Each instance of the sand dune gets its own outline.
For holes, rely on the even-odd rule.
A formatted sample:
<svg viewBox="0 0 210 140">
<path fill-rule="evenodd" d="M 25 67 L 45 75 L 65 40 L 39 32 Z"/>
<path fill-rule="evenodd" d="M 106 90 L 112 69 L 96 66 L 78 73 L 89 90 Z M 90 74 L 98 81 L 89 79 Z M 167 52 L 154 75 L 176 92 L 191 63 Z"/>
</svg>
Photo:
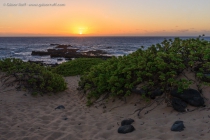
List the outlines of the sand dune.
<svg viewBox="0 0 210 140">
<path fill-rule="evenodd" d="M 34 97 L 23 91 L 18 91 L 13 87 L 7 87 L 0 85 L 0 140 L 106 140 L 139 140 L 137 139 L 146 140 L 150 139 L 153 140 L 194 140 L 192 139 L 207 140 L 210 138 L 210 104 L 209 100 L 206 100 L 206 108 L 199 108 L 194 111 L 185 113 L 179 113 L 175 111 L 170 107 L 169 107 L 163 102 L 158 106 L 155 104 L 143 110 L 139 118 L 136 113 L 131 114 L 137 109 L 142 107 L 148 103 L 142 100 L 138 95 L 133 95 L 127 99 L 127 102 L 118 99 L 100 102 L 91 107 L 86 107 L 85 100 L 77 89 L 79 77 L 75 76 L 73 77 L 67 77 L 66 80 L 68 83 L 68 89 L 64 92 L 50 96 L 40 96 Z M 127 118 L 131 118 L 135 120 L 133 124 L 136 130 L 132 133 L 122 134 L 116 133 L 121 121 Z M 170 129 L 173 123 L 178 120 L 184 120 L 185 130 L 181 132 L 172 132 Z M 210 88 L 205 88 L 204 94 L 207 99 L 210 99 L 210 93 L 209 95 Z M 63 105 L 65 109 L 55 109 L 58 105 Z M 190 109 L 196 109 L 191 107 Z"/>
</svg>

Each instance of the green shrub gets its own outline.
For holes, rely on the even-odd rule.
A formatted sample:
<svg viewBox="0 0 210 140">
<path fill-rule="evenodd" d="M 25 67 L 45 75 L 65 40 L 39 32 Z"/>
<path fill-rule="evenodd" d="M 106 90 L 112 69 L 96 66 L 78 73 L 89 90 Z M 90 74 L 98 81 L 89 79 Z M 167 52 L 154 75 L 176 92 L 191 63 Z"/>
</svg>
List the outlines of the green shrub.
<svg viewBox="0 0 210 140">
<path fill-rule="evenodd" d="M 57 92 L 65 90 L 67 87 L 65 81 L 62 76 L 59 75 L 48 70 L 48 68 L 34 63 L 24 62 L 22 60 L 13 58 L 9 58 L 1 60 L 0 61 L 0 70 L 7 73 L 9 75 L 11 75 L 15 77 L 17 82 L 19 82 L 19 85 L 24 87 L 33 92 L 31 93 L 41 93 L 41 94 L 49 92 Z"/>
<path fill-rule="evenodd" d="M 85 71 L 89 71 L 90 68 L 94 65 L 96 65 L 105 61 L 106 60 L 103 60 L 99 58 L 80 58 L 73 60 L 63 63 L 62 64 L 58 66 L 53 69 L 53 72 L 55 72 L 61 75 L 65 76 L 69 76 L 80 75 L 84 73 Z"/>
<path fill-rule="evenodd" d="M 107 93 L 111 96 L 126 96 L 131 94 L 133 88 L 140 84 L 144 85 L 142 88 L 150 90 L 153 90 L 160 87 L 162 91 L 167 91 L 178 87 L 179 91 L 187 88 L 193 83 L 186 78 L 179 80 L 176 78 L 186 69 L 191 69 L 193 72 L 193 68 L 201 65 L 204 69 L 209 70 L 210 68 L 210 42 L 204 40 L 200 38 L 192 39 L 194 38 L 183 40 L 177 37 L 173 40 L 165 40 L 160 44 L 153 45 L 145 50 L 142 48 L 133 53 L 126 56 L 115 57 L 105 62 L 98 65 L 92 67 L 89 72 L 84 73 L 81 77 L 79 85 L 86 93 L 88 90 L 88 104 L 91 104 L 92 99 L 97 99 L 103 94 Z"/>
</svg>

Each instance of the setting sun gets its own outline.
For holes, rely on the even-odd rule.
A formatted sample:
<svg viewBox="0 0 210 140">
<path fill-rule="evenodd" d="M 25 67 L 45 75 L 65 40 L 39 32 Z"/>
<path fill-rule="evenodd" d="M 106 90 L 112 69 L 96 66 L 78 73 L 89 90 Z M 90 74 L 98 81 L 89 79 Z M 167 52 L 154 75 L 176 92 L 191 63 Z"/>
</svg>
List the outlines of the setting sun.
<svg viewBox="0 0 210 140">
<path fill-rule="evenodd" d="M 83 27 L 79 27 L 78 30 L 78 31 L 80 35 L 87 34 L 87 28 Z"/>
<path fill-rule="evenodd" d="M 75 36 L 80 35 L 89 35 L 90 33 L 89 28 L 86 26 L 78 26 L 75 22 L 74 25 L 69 26 L 70 28 L 69 33 L 73 35 L 77 35 Z"/>
</svg>

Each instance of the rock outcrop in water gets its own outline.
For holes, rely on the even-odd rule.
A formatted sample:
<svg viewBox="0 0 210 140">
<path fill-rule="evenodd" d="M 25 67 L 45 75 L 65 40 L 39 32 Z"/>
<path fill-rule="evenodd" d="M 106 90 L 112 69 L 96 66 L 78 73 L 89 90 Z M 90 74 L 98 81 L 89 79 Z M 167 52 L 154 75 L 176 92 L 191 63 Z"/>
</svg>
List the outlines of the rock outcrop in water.
<svg viewBox="0 0 210 140">
<path fill-rule="evenodd" d="M 81 57 L 90 58 L 109 58 L 112 56 L 105 56 L 106 52 L 101 50 L 97 50 L 84 52 L 79 52 L 79 49 L 72 48 L 72 46 L 70 45 L 62 45 L 54 44 L 57 45 L 54 49 L 47 49 L 47 51 L 32 51 L 31 55 L 40 55 L 38 56 L 50 55 L 52 57 L 56 57 L 73 58 L 83 58 Z"/>
</svg>

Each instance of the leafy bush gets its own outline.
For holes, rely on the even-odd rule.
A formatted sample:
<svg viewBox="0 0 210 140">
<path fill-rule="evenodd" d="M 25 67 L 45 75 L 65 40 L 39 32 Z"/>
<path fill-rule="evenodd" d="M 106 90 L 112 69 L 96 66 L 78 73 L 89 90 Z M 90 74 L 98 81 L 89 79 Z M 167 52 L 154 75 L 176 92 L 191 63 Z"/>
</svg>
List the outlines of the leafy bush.
<svg viewBox="0 0 210 140">
<path fill-rule="evenodd" d="M 65 82 L 62 76 L 59 75 L 48 70 L 48 68 L 34 63 L 24 62 L 22 60 L 13 58 L 9 58 L 1 60 L 0 61 L 0 70 L 4 72 L 7 72 L 7 75 L 11 75 L 15 77 L 16 81 L 19 82 L 19 85 L 24 87 L 32 91 L 32 93 L 40 93 L 53 92 L 57 92 L 65 90 L 67 87 Z"/>
<path fill-rule="evenodd" d="M 99 58 L 79 58 L 77 59 L 63 63 L 60 65 L 56 67 L 54 67 L 56 68 L 52 71 L 55 72 L 61 75 L 65 76 L 69 76 L 80 75 L 84 73 L 85 71 L 89 71 L 90 68 L 94 65 L 96 65 L 105 61 Z"/>
<path fill-rule="evenodd" d="M 193 38 L 184 40 L 177 38 L 173 39 L 165 40 L 160 44 L 153 45 L 147 49 L 143 49 L 143 47 L 135 52 L 126 56 L 115 57 L 91 68 L 90 71 L 81 76 L 79 85 L 86 93 L 88 90 L 88 104 L 92 104 L 92 99 L 99 98 L 102 94 L 106 93 L 110 96 L 126 96 L 131 94 L 133 89 L 138 85 L 141 84 L 143 89 L 147 89 L 147 91 L 151 91 L 157 88 L 161 88 L 162 91 L 169 91 L 174 88 L 178 88 L 180 91 L 189 87 L 192 82 L 185 78 L 178 80 L 177 77 L 184 71 L 182 70 L 191 69 L 193 72 L 195 67 L 201 66 L 197 72 L 196 71 L 198 80 L 202 78 L 204 72 L 209 71 L 210 67 L 210 42 L 204 40 L 200 38 L 193 39 Z"/>
</svg>

